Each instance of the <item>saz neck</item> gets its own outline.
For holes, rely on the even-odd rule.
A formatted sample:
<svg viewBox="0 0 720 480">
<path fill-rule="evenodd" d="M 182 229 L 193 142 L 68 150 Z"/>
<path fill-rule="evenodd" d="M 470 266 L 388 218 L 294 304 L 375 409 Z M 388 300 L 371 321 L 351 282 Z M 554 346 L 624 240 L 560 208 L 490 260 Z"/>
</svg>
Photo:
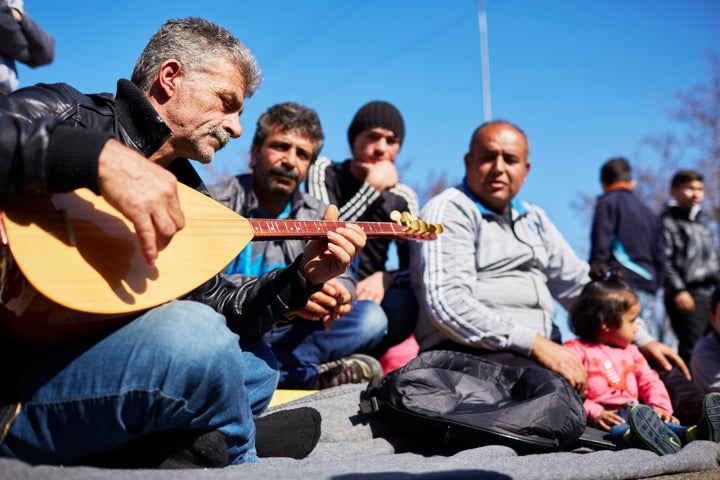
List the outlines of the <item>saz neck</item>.
<svg viewBox="0 0 720 480">
<path fill-rule="evenodd" d="M 263 219 L 249 219 L 253 234 L 253 240 L 303 239 L 310 239 L 324 237 L 328 231 L 333 231 L 350 223 L 357 225 L 363 230 L 368 238 L 392 238 L 431 239 L 436 238 L 436 233 L 418 233 L 404 226 L 389 222 L 347 222 L 316 220 Z"/>
</svg>

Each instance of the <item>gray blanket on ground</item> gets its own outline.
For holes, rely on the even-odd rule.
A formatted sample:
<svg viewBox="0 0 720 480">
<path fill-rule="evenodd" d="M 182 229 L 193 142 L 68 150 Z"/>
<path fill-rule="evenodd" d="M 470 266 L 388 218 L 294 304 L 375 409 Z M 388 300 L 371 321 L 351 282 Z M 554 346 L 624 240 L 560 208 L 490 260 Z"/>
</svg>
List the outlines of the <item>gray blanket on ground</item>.
<svg viewBox="0 0 720 480">
<path fill-rule="evenodd" d="M 272 409 L 268 412 L 303 406 L 315 407 L 322 415 L 322 434 L 318 445 L 308 458 L 301 460 L 285 458 L 266 458 L 262 463 L 242 465 L 213 470 L 113 470 L 85 467 L 71 467 L 31 466 L 15 460 L 0 459 L 0 478 L 17 480 L 76 479 L 117 480 L 133 479 L 154 480 L 168 479 L 219 480 L 233 479 L 302 480 L 332 479 L 341 480 L 384 479 L 540 479 L 631 479 L 687 472 L 696 472 L 717 469 L 720 464 L 720 445 L 705 441 L 692 442 L 676 454 L 660 457 L 648 451 L 633 449 L 584 453 L 556 453 L 520 455 L 510 448 L 501 446 L 488 446 L 471 449 L 449 456 L 420 453 L 395 453 L 417 445 L 418 439 L 403 438 L 402 432 L 390 432 L 385 426 L 366 422 L 366 418 L 358 414 L 359 394 L 365 387 L 358 385 L 345 385 L 320 392 Z"/>
</svg>

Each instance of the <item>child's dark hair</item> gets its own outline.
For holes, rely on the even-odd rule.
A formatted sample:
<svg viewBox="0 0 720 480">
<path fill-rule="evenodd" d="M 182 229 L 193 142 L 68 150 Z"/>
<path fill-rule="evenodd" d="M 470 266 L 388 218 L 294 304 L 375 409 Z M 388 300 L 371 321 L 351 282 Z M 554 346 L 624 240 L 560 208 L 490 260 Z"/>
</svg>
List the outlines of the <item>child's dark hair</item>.
<svg viewBox="0 0 720 480">
<path fill-rule="evenodd" d="M 579 338 L 589 341 L 594 341 L 604 325 L 611 329 L 620 328 L 622 316 L 634 305 L 638 302 L 637 296 L 621 279 L 621 274 L 619 270 L 610 268 L 606 266 L 596 266 L 590 272 L 591 282 L 585 286 L 580 296 L 570 310 L 570 325 L 572 330 Z"/>
</svg>

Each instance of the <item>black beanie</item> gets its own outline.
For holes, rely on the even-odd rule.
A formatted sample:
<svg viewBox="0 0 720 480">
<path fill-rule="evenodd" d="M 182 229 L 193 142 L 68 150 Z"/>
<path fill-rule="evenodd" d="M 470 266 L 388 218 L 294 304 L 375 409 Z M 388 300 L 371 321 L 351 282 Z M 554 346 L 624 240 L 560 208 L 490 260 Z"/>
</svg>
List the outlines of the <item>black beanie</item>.
<svg viewBox="0 0 720 480">
<path fill-rule="evenodd" d="M 374 101 L 366 104 L 357 111 L 348 129 L 348 139 L 351 149 L 354 141 L 359 134 L 366 130 L 379 127 L 392 131 L 402 144 L 404 136 L 404 124 L 402 116 L 395 106 L 389 103 L 382 101 Z"/>
</svg>

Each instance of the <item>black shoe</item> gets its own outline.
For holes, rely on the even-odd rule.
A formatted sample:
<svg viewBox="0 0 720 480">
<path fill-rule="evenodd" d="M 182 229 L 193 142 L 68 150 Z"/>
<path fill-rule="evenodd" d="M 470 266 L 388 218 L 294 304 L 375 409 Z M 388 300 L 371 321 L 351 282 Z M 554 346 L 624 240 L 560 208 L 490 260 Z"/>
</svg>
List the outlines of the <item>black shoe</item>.
<svg viewBox="0 0 720 480">
<path fill-rule="evenodd" d="M 255 420 L 256 432 L 255 443 L 257 454 L 260 458 L 275 457 L 287 457 L 297 459 L 302 459 L 308 456 L 318 443 L 321 432 L 321 415 L 316 409 L 308 407 L 300 407 L 295 409 L 283 410 L 260 417 Z"/>
<path fill-rule="evenodd" d="M 382 375 L 382 366 L 378 360 L 368 355 L 360 354 L 356 354 L 337 360 L 328 362 L 318 365 L 319 372 L 318 389 L 324 389 L 344 384 L 353 383 L 365 383 L 369 381 L 373 378 L 380 378 Z"/>
<path fill-rule="evenodd" d="M 650 450 L 659 455 L 664 455 L 678 452 L 682 447 L 681 443 L 677 435 L 666 427 L 664 423 L 653 409 L 646 405 L 638 404 L 632 407 L 628 416 L 628 420 L 632 437 Z"/>
<path fill-rule="evenodd" d="M 703 440 L 708 440 L 716 443 L 720 443 L 720 393 L 714 392 L 706 395 L 703 400 L 703 413 L 698 425 L 698 439 Z"/>
</svg>

